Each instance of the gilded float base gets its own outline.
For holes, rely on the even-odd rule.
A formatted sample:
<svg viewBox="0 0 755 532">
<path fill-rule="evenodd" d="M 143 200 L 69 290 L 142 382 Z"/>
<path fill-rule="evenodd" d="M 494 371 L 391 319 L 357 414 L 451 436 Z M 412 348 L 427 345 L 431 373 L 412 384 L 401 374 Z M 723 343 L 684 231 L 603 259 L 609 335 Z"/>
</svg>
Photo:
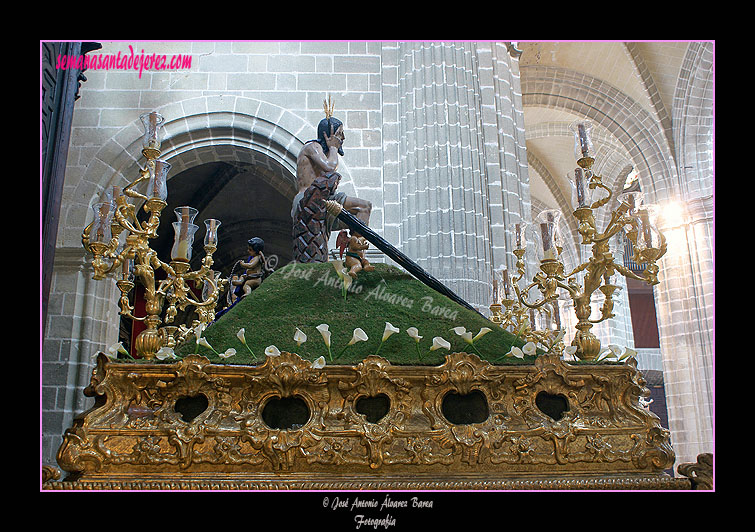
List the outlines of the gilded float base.
<svg viewBox="0 0 755 532">
<path fill-rule="evenodd" d="M 199 478 L 187 476 L 137 478 L 133 477 L 109 477 L 100 479 L 92 478 L 76 481 L 70 480 L 44 483 L 44 488 L 54 490 L 141 490 L 160 491 L 164 490 L 197 491 L 267 490 L 314 491 L 370 490 L 381 491 L 420 491 L 435 490 L 450 491 L 473 490 L 518 491 L 553 490 L 691 490 L 692 486 L 690 479 L 657 474 L 613 476 L 609 475 L 561 478 L 525 477 L 497 478 L 484 474 L 460 474 L 445 476 L 415 474 L 403 476 L 313 474 L 309 473 L 269 474 Z"/>
<path fill-rule="evenodd" d="M 442 366 L 393 366 L 385 359 L 372 355 L 356 366 L 327 366 L 319 370 L 295 354 L 283 353 L 259 366 L 217 365 L 196 354 L 172 364 L 112 362 L 100 354 L 86 394 L 95 398 L 95 406 L 78 417 L 64 436 L 57 458 L 67 477 L 45 470 L 44 489 L 214 490 L 241 489 L 310 490 L 374 489 L 379 490 L 691 489 L 690 481 L 665 474 L 675 461 L 667 430 L 661 427 L 657 417 L 638 403 L 649 392 L 633 358 L 623 365 L 570 365 L 552 354 L 538 357 L 534 365 L 494 366 L 466 353 L 450 353 Z"/>
</svg>

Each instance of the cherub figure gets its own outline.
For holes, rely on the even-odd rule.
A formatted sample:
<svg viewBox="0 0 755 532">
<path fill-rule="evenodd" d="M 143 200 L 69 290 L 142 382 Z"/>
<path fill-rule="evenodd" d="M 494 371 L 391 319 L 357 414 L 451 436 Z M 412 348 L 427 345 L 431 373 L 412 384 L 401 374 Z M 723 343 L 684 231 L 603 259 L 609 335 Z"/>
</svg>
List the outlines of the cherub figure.
<svg viewBox="0 0 755 532">
<path fill-rule="evenodd" d="M 345 230 L 339 233 L 335 244 L 339 248 L 342 259 L 345 251 L 346 256 L 344 263 L 349 275 L 355 279 L 359 271 L 372 271 L 375 269 L 364 256 L 364 250 L 369 249 L 369 244 L 364 237 L 352 231 L 348 232 Z"/>
<path fill-rule="evenodd" d="M 264 248 L 264 241 L 258 237 L 254 237 L 248 241 L 248 248 L 249 258 L 245 261 L 240 261 L 239 265 L 246 270 L 244 274 L 235 278 L 232 277 L 231 284 L 235 286 L 234 294 L 238 297 L 244 297 L 248 295 L 261 284 L 267 273 L 266 262 L 263 252 Z"/>
</svg>

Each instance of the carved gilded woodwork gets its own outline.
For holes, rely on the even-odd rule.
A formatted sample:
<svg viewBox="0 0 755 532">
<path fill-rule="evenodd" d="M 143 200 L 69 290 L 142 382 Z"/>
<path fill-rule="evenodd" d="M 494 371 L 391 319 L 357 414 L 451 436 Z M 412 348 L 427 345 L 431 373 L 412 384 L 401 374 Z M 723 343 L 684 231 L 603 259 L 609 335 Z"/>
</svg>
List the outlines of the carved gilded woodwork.
<svg viewBox="0 0 755 532">
<path fill-rule="evenodd" d="M 689 463 L 681 464 L 677 469 L 680 474 L 687 477 L 691 480 L 694 489 L 703 490 L 713 490 L 713 457 L 712 453 L 703 453 L 697 456 L 697 462 L 693 464 Z"/>
<path fill-rule="evenodd" d="M 433 367 L 395 366 L 379 356 L 369 356 L 356 366 L 327 366 L 319 370 L 297 355 L 284 352 L 258 366 L 217 365 L 196 354 L 170 364 L 113 362 L 99 354 L 86 395 L 95 398 L 95 405 L 77 418 L 65 434 L 56 458 L 69 477 L 59 483 L 48 471 L 46 488 L 123 486 L 167 489 L 203 486 L 208 490 L 228 487 L 330 489 L 356 488 L 405 489 L 495 489 L 570 488 L 689 489 L 689 480 L 672 478 L 663 472 L 675 462 L 668 431 L 660 426 L 658 418 L 640 405 L 639 398 L 649 393 L 633 358 L 627 364 L 571 365 L 552 355 L 538 357 L 534 365 L 494 366 L 469 353 L 450 353 L 442 365 Z"/>
</svg>

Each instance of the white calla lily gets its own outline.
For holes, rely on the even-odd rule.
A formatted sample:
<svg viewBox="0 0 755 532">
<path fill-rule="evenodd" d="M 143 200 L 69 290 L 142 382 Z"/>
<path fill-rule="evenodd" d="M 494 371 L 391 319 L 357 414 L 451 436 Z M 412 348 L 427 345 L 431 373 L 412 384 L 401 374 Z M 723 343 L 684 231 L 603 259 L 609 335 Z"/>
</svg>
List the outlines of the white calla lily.
<svg viewBox="0 0 755 532">
<path fill-rule="evenodd" d="M 219 353 L 220 357 L 225 359 L 235 355 L 237 351 L 233 348 L 229 348 L 223 353 Z"/>
<path fill-rule="evenodd" d="M 341 280 L 343 284 L 342 289 L 342 293 L 345 300 L 349 288 L 353 282 L 353 278 L 348 274 L 348 269 L 344 267 L 343 261 L 339 260 L 332 261 L 336 273 Z"/>
<path fill-rule="evenodd" d="M 205 328 L 205 324 L 204 324 L 200 322 L 195 328 L 194 326 L 193 332 L 196 339 L 196 344 L 201 345 L 199 341 Z"/>
<path fill-rule="evenodd" d="M 356 328 L 353 332 L 352 338 L 348 343 L 341 351 L 336 358 L 340 358 L 348 347 L 356 343 L 361 341 L 365 341 L 369 339 L 366 333 L 360 328 Z M 380 345 L 382 346 L 382 341 Z M 332 355 L 331 360 L 332 362 Z"/>
<path fill-rule="evenodd" d="M 400 329 L 395 327 L 390 323 L 386 321 L 384 332 L 382 338 L 382 342 L 386 341 L 392 334 L 400 332 Z"/>
<path fill-rule="evenodd" d="M 326 363 L 325 358 L 321 356 L 312 362 L 312 368 L 317 369 L 321 369 L 325 367 Z"/>
<path fill-rule="evenodd" d="M 637 353 L 638 352 L 633 349 L 627 347 L 625 350 L 624 354 L 619 358 L 620 361 L 631 357 L 635 357 L 636 359 Z"/>
<path fill-rule="evenodd" d="M 612 348 L 618 346 L 610 346 L 601 350 L 596 360 L 598 361 L 615 359 L 617 356 L 615 350 Z"/>
<path fill-rule="evenodd" d="M 155 357 L 159 360 L 174 359 L 178 358 L 175 353 L 173 349 L 168 347 L 163 346 L 155 353 Z"/>
<path fill-rule="evenodd" d="M 430 349 L 432 351 L 439 349 L 450 349 L 451 347 L 450 343 L 441 337 L 433 337 L 433 343 Z"/>
<path fill-rule="evenodd" d="M 339 260 L 335 260 L 330 263 L 333 265 L 335 271 L 339 278 L 343 279 L 343 277 L 347 271 L 345 267 L 344 266 L 343 261 Z"/>
<path fill-rule="evenodd" d="M 247 349 L 252 355 L 255 361 L 258 359 L 247 343 L 245 336 L 245 330 L 244 328 L 240 328 L 236 335 L 240 342 L 245 345 Z"/>
<path fill-rule="evenodd" d="M 409 327 L 406 331 L 411 338 L 415 340 L 415 347 L 419 360 L 421 360 L 422 356 L 420 352 L 419 345 L 420 340 L 423 338 L 419 333 L 418 329 L 415 327 Z"/>
<path fill-rule="evenodd" d="M 266 348 L 264 352 L 266 356 L 271 357 L 275 357 L 280 356 L 281 353 L 277 347 L 273 345 L 271 345 Z"/>
<path fill-rule="evenodd" d="M 329 325 L 322 323 L 315 328 L 320 332 L 327 347 L 330 348 L 331 342 L 331 334 L 329 330 Z"/>
<path fill-rule="evenodd" d="M 424 337 L 419 335 L 419 330 L 415 327 L 409 327 L 406 331 L 408 335 L 412 338 L 418 343 L 418 342 Z"/>
<path fill-rule="evenodd" d="M 123 347 L 122 342 L 117 342 L 107 348 L 106 354 L 109 358 L 113 360 L 117 359 L 118 352 L 119 353 L 123 354 L 132 359 L 129 352 Z"/>
<path fill-rule="evenodd" d="M 493 330 L 487 327 L 482 327 L 478 333 L 474 337 L 471 341 L 476 341 L 481 338 L 486 334 L 492 331 Z"/>
<path fill-rule="evenodd" d="M 306 334 L 297 327 L 294 336 L 294 341 L 296 341 L 298 347 L 299 346 L 303 343 L 306 342 L 307 338 Z"/>
<path fill-rule="evenodd" d="M 331 348 L 331 334 L 329 330 L 329 325 L 324 323 L 317 326 L 316 328 L 320 333 L 327 348 L 330 360 L 332 361 L 333 359 Z"/>
<path fill-rule="evenodd" d="M 535 343 L 530 341 L 531 342 L 527 342 L 522 348 L 522 351 L 525 355 L 530 356 L 534 356 L 537 354 L 537 350 L 536 345 Z"/>
<path fill-rule="evenodd" d="M 520 348 L 516 346 L 512 346 L 512 347 L 508 354 L 506 355 L 510 355 L 516 358 L 523 359 L 524 357 L 524 352 Z"/>
<path fill-rule="evenodd" d="M 570 355 L 571 357 L 575 357 L 578 347 L 575 345 L 571 345 L 563 349 L 564 354 Z"/>
<path fill-rule="evenodd" d="M 203 346 L 208 348 L 212 350 L 214 350 L 207 340 L 203 337 L 199 337 L 197 341 L 197 345 Z"/>
<path fill-rule="evenodd" d="M 360 341 L 364 341 L 368 340 L 368 337 L 364 331 L 360 328 L 356 328 L 353 332 L 352 338 L 347 345 L 352 345 Z"/>
<path fill-rule="evenodd" d="M 621 349 L 619 345 L 612 344 L 608 347 L 601 351 L 596 361 L 607 360 L 616 360 L 621 353 Z"/>
<path fill-rule="evenodd" d="M 385 327 L 384 332 L 382 338 L 375 355 L 378 355 L 381 349 L 384 342 L 392 335 L 401 331 L 389 322 L 385 322 Z"/>
<path fill-rule="evenodd" d="M 117 342 L 108 348 L 108 352 L 114 355 L 118 353 L 128 354 L 127 353 L 127 352 L 124 347 L 123 348 L 122 342 Z"/>
</svg>

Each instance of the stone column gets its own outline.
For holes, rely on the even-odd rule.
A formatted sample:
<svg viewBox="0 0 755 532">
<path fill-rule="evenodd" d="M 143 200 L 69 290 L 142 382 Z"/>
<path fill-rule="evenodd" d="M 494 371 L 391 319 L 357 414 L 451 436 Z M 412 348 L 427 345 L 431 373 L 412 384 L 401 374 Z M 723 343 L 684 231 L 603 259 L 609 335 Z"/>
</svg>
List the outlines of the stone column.
<svg viewBox="0 0 755 532">
<path fill-rule="evenodd" d="M 83 249 L 59 247 L 56 251 L 47 318 L 47 328 L 43 346 L 42 401 L 41 409 L 43 430 L 43 464 L 56 466 L 55 455 L 62 441 L 62 433 L 71 426 L 75 415 L 91 407 L 92 399 L 83 396 L 83 389 L 89 384 L 94 363 L 93 355 L 118 341 L 118 300 L 120 292 L 111 280 L 98 281 L 92 280 L 91 257 L 86 257 Z"/>
<path fill-rule="evenodd" d="M 714 443 L 713 419 L 714 401 L 714 347 L 713 328 L 714 312 L 713 199 L 709 197 L 704 199 L 686 200 L 686 217 L 676 223 L 667 223 L 659 227 L 667 239 L 668 249 L 660 264 L 659 284 L 655 290 L 665 385 L 672 442 L 676 455 L 676 463 L 695 462 L 698 454 L 713 451 Z"/>
<path fill-rule="evenodd" d="M 513 233 L 512 218 L 518 219 L 529 206 L 529 193 L 525 167 L 523 123 L 521 119 L 521 96 L 517 97 L 518 83 L 509 66 L 511 58 L 497 46 L 454 43 L 398 43 L 399 199 L 401 216 L 400 239 L 402 250 L 464 299 L 484 313 L 488 312 L 492 271 L 506 262 L 507 236 Z M 514 201 L 507 202 L 507 186 L 515 191 Z"/>
</svg>

